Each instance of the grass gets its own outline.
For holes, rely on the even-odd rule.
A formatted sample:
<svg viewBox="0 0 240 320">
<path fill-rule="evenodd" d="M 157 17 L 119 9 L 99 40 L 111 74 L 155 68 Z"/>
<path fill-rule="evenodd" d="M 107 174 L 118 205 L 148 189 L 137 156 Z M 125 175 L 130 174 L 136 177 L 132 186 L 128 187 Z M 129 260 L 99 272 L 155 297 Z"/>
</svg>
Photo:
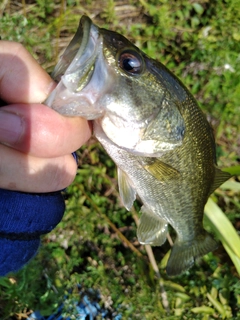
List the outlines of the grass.
<svg viewBox="0 0 240 320">
<path fill-rule="evenodd" d="M 167 254 L 170 248 L 169 243 L 152 249 L 153 257 L 150 251 L 138 243 L 136 237 L 136 224 L 141 203 L 136 203 L 133 211 L 127 212 L 121 205 L 118 194 L 115 166 L 98 143 L 93 139 L 79 151 L 80 164 L 76 180 L 68 189 L 65 195 L 67 208 L 64 218 L 54 231 L 44 237 L 40 252 L 26 267 L 17 273 L 0 279 L 0 319 L 24 319 L 34 310 L 40 310 L 43 315 L 50 315 L 66 295 L 64 315 L 76 320 L 76 316 L 70 311 L 79 295 L 79 288 L 75 284 L 80 284 L 82 289 L 93 288 L 100 291 L 100 304 L 109 310 L 109 314 L 116 312 L 121 313 L 123 319 L 240 319 L 240 293 L 238 243 L 239 237 L 236 231 L 240 228 L 239 182 L 240 148 L 240 105 L 239 65 L 240 39 L 239 25 L 240 13 L 240 3 L 236 0 L 207 2 L 153 0 L 149 1 L 119 1 L 107 0 L 103 2 L 89 0 L 84 2 L 76 1 L 9 1 L 0 3 L 0 32 L 2 40 L 10 40 L 22 42 L 45 69 L 50 73 L 56 63 L 58 55 L 66 46 L 76 30 L 80 16 L 87 13 L 97 24 L 120 32 L 133 41 L 148 54 L 164 63 L 189 87 L 212 124 L 216 134 L 218 163 L 236 176 L 227 184 L 216 190 L 206 208 L 205 228 L 213 231 L 222 242 L 217 251 L 208 254 L 195 266 L 181 277 L 171 279 L 166 276 L 164 269 Z M 226 248 L 228 233 L 224 235 L 223 223 L 216 227 L 216 213 L 221 218 L 231 222 L 229 233 L 235 237 Z M 150 262 L 149 257 L 156 259 L 156 266 Z"/>
</svg>

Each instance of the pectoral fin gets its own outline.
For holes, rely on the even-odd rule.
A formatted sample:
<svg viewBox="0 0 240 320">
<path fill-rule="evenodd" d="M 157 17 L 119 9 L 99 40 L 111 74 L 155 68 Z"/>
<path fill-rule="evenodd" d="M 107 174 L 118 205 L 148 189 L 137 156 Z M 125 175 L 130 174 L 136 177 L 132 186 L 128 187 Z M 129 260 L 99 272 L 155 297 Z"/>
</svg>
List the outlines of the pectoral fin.
<svg viewBox="0 0 240 320">
<path fill-rule="evenodd" d="M 227 172 L 225 172 L 216 167 L 215 168 L 215 174 L 214 181 L 212 185 L 210 190 L 209 195 L 215 191 L 218 187 L 226 181 L 231 178 L 231 174 Z"/>
<path fill-rule="evenodd" d="M 175 169 L 171 166 L 163 162 L 156 158 L 152 163 L 145 165 L 144 166 L 145 169 L 158 180 L 161 181 L 166 181 L 170 179 L 174 179 L 178 178 L 180 174 L 178 170 Z"/>
<path fill-rule="evenodd" d="M 120 196 L 123 202 L 123 204 L 127 210 L 130 210 L 133 205 L 134 200 L 135 202 L 136 196 L 136 192 L 131 181 L 125 172 L 118 168 L 118 180 L 119 190 Z"/>
<path fill-rule="evenodd" d="M 168 231 L 167 224 L 167 222 L 156 215 L 149 210 L 144 206 L 143 206 L 141 210 L 142 214 L 137 231 L 137 236 L 140 243 L 145 244 L 149 244 L 155 246 L 160 246 L 164 243 L 166 239 L 166 235 Z"/>
</svg>

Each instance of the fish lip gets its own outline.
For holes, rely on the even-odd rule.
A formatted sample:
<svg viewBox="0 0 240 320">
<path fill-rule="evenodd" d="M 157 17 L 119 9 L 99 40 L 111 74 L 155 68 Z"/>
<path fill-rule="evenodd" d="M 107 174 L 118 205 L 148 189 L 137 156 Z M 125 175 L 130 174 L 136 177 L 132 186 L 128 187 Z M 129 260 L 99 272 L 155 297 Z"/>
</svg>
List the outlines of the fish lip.
<svg viewBox="0 0 240 320">
<path fill-rule="evenodd" d="M 75 67 L 79 67 L 82 65 L 89 59 L 93 56 L 94 56 L 95 58 L 97 49 L 96 46 L 98 41 L 99 35 L 99 31 L 98 27 L 93 24 L 91 20 L 91 19 L 86 16 L 82 16 L 80 20 L 78 29 L 76 34 L 73 39 L 76 38 L 80 44 L 76 53 L 73 60 L 72 60 L 67 69 L 67 73 L 71 73 L 76 71 Z M 82 59 L 83 55 L 84 55 L 87 48 L 91 47 L 92 45 L 94 50 L 89 52 L 90 54 L 86 57 L 84 57 L 85 60 Z M 68 46 L 71 46 L 71 42 L 70 45 Z M 77 38 L 80 37 L 80 39 Z"/>
<path fill-rule="evenodd" d="M 93 65 L 97 55 L 97 51 L 98 43 L 100 40 L 99 28 L 95 25 L 93 23 L 90 18 L 86 16 L 82 16 L 80 20 L 78 28 L 76 33 L 71 41 L 60 58 L 59 61 L 55 67 L 53 72 L 51 76 L 57 82 L 61 81 L 65 75 L 69 75 L 65 81 L 72 83 L 72 79 L 69 79 L 71 74 L 76 73 L 76 70 L 82 68 L 86 64 L 91 63 Z M 74 91 L 80 91 L 75 88 Z M 87 73 L 88 69 L 85 73 Z M 88 52 L 85 51 L 88 50 Z"/>
<path fill-rule="evenodd" d="M 102 41 L 102 37 L 99 32 L 99 28 L 93 24 L 89 17 L 83 16 L 80 21 L 79 26 L 77 33 L 81 38 L 81 42 L 79 48 L 77 52 L 62 78 L 61 78 L 64 85 L 71 91 L 76 93 L 80 92 L 83 88 L 87 86 L 90 81 L 94 71 L 95 64 L 98 54 L 99 49 L 101 46 Z"/>
<path fill-rule="evenodd" d="M 91 91 L 91 87 L 88 86 L 95 72 L 95 65 L 98 60 L 99 62 L 99 54 L 102 55 L 103 41 L 103 36 L 100 34 L 99 29 L 87 16 L 83 16 L 80 20 L 79 26 L 75 35 L 63 54 L 55 68 L 52 77 L 59 83 L 55 89 L 50 95 L 45 102 L 45 104 L 64 115 L 82 116 L 90 120 L 98 117 L 102 114 L 103 110 L 97 110 L 93 103 L 95 102 Z"/>
</svg>

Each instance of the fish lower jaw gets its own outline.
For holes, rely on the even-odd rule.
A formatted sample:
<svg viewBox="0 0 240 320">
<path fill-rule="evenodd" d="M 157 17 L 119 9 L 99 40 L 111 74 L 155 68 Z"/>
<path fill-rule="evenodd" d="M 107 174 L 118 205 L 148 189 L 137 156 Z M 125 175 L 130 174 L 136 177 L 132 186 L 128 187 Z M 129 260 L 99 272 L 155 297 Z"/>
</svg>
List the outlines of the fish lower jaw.
<svg viewBox="0 0 240 320">
<path fill-rule="evenodd" d="M 76 104 L 74 103 L 67 103 L 67 105 L 64 105 L 60 107 L 54 107 L 53 105 L 53 109 L 62 114 L 68 116 L 79 116 L 84 118 L 88 120 L 93 120 L 99 117 L 100 117 L 101 113 L 96 112 L 96 110 L 92 105 L 87 103 L 87 101 L 81 100 L 81 103 Z"/>
</svg>

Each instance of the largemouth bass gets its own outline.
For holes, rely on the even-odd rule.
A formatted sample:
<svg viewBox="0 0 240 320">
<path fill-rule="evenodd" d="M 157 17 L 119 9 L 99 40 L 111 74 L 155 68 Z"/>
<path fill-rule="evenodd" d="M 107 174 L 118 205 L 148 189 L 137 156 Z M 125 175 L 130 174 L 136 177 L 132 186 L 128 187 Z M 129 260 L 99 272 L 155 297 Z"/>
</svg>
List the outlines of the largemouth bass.
<svg viewBox="0 0 240 320">
<path fill-rule="evenodd" d="M 118 180 L 120 196 L 125 207 L 130 211 L 137 194 L 142 201 L 141 216 L 137 234 L 140 243 L 160 246 L 165 242 L 169 223 L 177 233 L 166 268 L 167 274 L 171 276 L 180 274 L 192 266 L 196 258 L 200 257 L 216 248 L 218 243 L 203 229 L 202 223 L 204 207 L 210 194 L 230 176 L 216 168 L 215 143 L 212 129 L 190 92 L 186 88 L 164 65 L 150 58 L 120 34 L 98 27 L 87 17 L 83 15 L 76 34 L 55 68 L 53 78 L 59 83 L 46 102 L 52 108 L 64 115 L 80 116 L 93 121 L 95 135 L 118 167 Z"/>
</svg>

